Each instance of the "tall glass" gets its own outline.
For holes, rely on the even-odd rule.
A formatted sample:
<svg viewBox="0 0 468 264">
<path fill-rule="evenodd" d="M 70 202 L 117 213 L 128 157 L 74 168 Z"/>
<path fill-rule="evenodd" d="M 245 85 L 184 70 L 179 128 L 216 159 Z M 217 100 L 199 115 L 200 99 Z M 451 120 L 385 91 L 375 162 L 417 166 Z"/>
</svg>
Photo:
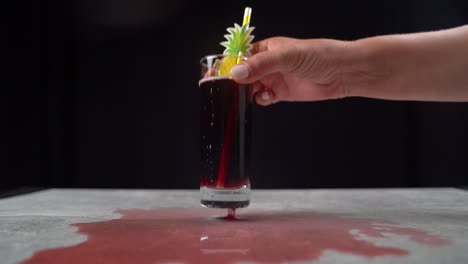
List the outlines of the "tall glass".
<svg viewBox="0 0 468 264">
<path fill-rule="evenodd" d="M 201 168 L 200 180 L 201 204 L 206 207 L 223 208 L 239 208 L 248 206 L 250 202 L 250 183 L 248 171 L 248 167 L 251 132 L 251 106 L 248 86 L 237 83 L 229 77 L 229 70 L 232 65 L 239 62 L 239 58 L 226 55 L 210 55 L 201 59 L 201 78 L 199 82 L 199 87 L 201 91 L 200 110 L 200 121 L 201 129 L 200 134 Z"/>
</svg>

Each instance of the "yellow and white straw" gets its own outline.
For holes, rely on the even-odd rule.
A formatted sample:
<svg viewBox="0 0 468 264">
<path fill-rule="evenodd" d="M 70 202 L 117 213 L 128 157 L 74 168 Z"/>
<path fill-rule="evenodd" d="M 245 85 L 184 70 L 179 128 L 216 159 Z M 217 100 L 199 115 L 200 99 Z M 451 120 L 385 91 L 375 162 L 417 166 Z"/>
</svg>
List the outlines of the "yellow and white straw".
<svg viewBox="0 0 468 264">
<path fill-rule="evenodd" d="M 244 13 L 242 26 L 246 26 L 246 28 L 248 28 L 250 23 L 251 16 L 252 10 L 250 7 L 246 7 Z M 240 50 L 237 56 L 237 60 L 236 64 L 239 64 L 241 61 L 242 55 L 243 55 L 241 51 Z"/>
<path fill-rule="evenodd" d="M 252 10 L 250 7 L 246 7 L 244 13 L 243 22 L 243 26 L 245 25 L 249 26 Z"/>
</svg>

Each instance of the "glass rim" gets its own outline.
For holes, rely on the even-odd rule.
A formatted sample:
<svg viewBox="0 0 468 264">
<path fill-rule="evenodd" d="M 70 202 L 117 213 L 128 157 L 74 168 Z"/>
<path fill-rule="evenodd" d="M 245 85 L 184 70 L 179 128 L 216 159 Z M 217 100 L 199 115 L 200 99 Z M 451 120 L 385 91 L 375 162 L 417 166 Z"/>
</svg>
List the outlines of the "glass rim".
<svg viewBox="0 0 468 264">
<path fill-rule="evenodd" d="M 228 57 L 238 57 L 242 59 L 242 60 L 246 60 L 249 58 L 246 56 L 238 56 L 227 54 L 213 54 L 204 56 L 200 59 L 200 64 L 202 65 L 206 65 L 207 64 L 202 62 L 206 61 L 211 58 Z"/>
</svg>

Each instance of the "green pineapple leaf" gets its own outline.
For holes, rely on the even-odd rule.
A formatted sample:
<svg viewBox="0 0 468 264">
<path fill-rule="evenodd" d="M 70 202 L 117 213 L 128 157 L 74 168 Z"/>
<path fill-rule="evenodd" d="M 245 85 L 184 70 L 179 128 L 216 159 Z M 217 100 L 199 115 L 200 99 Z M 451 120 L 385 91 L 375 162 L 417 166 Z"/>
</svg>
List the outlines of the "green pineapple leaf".
<svg viewBox="0 0 468 264">
<path fill-rule="evenodd" d="M 251 43 L 255 37 L 251 33 L 256 28 L 246 25 L 240 26 L 235 22 L 234 27 L 227 28 L 228 34 L 223 36 L 228 40 L 220 43 L 225 49 L 223 54 L 227 55 L 238 56 L 240 53 L 243 56 L 250 56 Z"/>
</svg>

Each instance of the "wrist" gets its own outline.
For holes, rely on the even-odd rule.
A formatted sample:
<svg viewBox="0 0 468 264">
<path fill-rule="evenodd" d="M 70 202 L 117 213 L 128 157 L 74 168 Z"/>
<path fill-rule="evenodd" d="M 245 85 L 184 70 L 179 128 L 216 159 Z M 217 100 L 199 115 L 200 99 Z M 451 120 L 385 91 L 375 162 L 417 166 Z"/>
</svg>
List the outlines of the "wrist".
<svg viewBox="0 0 468 264">
<path fill-rule="evenodd" d="M 396 60 L 388 51 L 388 45 L 390 45 L 385 37 L 374 37 L 352 41 L 349 48 L 350 58 L 349 66 L 344 75 L 344 85 L 346 85 L 347 97 L 378 97 L 379 90 L 382 90 L 397 74 L 397 68 L 392 66 L 392 61 Z"/>
</svg>

